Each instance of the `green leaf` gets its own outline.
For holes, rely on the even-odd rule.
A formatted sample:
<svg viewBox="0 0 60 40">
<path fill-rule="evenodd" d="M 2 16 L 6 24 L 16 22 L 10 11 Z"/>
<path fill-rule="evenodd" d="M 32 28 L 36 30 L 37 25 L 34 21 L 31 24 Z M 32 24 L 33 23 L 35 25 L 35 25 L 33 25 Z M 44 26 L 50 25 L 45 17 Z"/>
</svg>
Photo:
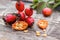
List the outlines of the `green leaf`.
<svg viewBox="0 0 60 40">
<path fill-rule="evenodd" d="M 56 0 L 49 0 L 46 2 L 52 2 L 53 1 L 54 2 Z"/>
<path fill-rule="evenodd" d="M 34 9 L 36 9 L 37 5 L 31 5 L 30 7 Z"/>
<path fill-rule="evenodd" d="M 55 0 L 56 2 L 60 2 L 60 0 Z"/>
<path fill-rule="evenodd" d="M 38 0 L 38 2 L 43 2 L 43 0 Z"/>
<path fill-rule="evenodd" d="M 53 9 L 56 8 L 59 4 L 60 6 L 60 2 L 56 3 L 55 3 L 53 7 Z"/>
<path fill-rule="evenodd" d="M 38 5 L 36 11 L 37 9 L 38 13 L 40 13 L 42 9 L 46 7 L 46 3 L 44 2 L 40 2 Z"/>
<path fill-rule="evenodd" d="M 46 3 L 43 3 L 40 8 L 41 8 L 41 10 L 46 7 Z"/>
<path fill-rule="evenodd" d="M 51 4 L 49 4 L 46 6 L 52 9 L 53 7 L 53 5 Z"/>
<path fill-rule="evenodd" d="M 46 7 L 47 7 L 45 1 L 41 6 L 40 8 L 41 10 Z"/>
<path fill-rule="evenodd" d="M 42 0 L 33 0 L 33 1 L 34 4 L 39 3 L 44 1 Z"/>
<path fill-rule="evenodd" d="M 34 4 L 38 3 L 38 0 L 33 0 L 33 2 Z"/>
</svg>

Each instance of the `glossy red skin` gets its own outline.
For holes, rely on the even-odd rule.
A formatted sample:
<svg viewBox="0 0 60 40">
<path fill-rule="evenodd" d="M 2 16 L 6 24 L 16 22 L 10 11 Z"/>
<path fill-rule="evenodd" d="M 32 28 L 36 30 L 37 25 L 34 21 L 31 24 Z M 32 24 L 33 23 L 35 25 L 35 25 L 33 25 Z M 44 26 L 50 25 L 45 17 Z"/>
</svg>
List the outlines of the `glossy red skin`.
<svg viewBox="0 0 60 40">
<path fill-rule="evenodd" d="M 46 16 L 50 16 L 52 13 L 52 9 L 48 8 L 44 8 L 42 11 L 43 15 Z"/>
<path fill-rule="evenodd" d="M 25 7 L 24 8 L 24 4 L 21 0 L 20 2 L 16 2 L 16 6 L 15 4 L 17 10 L 21 12 L 23 11 Z"/>
<path fill-rule="evenodd" d="M 26 19 L 26 23 L 27 22 L 29 26 L 32 26 L 34 22 L 34 19 L 31 17 L 27 17 Z"/>
<path fill-rule="evenodd" d="M 25 20 L 25 16 L 26 17 L 24 12 L 20 12 L 17 14 L 20 14 L 20 20 L 23 20 L 21 21 Z"/>
<path fill-rule="evenodd" d="M 5 18 L 5 19 L 7 23 L 11 23 L 15 21 L 16 20 L 16 16 L 11 14 L 7 14 Z"/>
<path fill-rule="evenodd" d="M 25 10 L 25 14 L 28 16 L 32 16 L 33 12 L 33 9 L 31 8 L 26 8 Z"/>
</svg>

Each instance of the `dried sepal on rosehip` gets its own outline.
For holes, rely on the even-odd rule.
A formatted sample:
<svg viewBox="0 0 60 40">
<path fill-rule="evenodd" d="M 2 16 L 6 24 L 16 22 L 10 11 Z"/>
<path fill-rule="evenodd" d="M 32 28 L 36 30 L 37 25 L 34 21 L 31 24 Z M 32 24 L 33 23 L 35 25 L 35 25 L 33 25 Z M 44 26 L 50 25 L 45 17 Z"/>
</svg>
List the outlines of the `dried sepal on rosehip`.
<svg viewBox="0 0 60 40">
<path fill-rule="evenodd" d="M 12 25 L 12 29 L 19 30 L 24 30 L 28 28 L 28 23 L 27 23 L 24 21 L 18 21 L 13 24 Z"/>
<path fill-rule="evenodd" d="M 26 16 L 24 12 L 18 12 L 19 16 L 20 15 L 19 19 L 20 17 L 20 21 L 24 21 L 26 17 Z"/>
<path fill-rule="evenodd" d="M 37 24 L 39 27 L 39 28 L 44 29 L 46 29 L 48 25 L 48 21 L 46 20 L 39 20 Z"/>
</svg>

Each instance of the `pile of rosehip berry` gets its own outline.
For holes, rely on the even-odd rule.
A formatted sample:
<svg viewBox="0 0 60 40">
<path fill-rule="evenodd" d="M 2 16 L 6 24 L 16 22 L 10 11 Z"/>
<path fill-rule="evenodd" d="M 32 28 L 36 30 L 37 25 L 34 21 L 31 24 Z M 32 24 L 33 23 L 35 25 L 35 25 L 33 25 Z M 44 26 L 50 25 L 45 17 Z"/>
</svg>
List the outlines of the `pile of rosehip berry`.
<svg viewBox="0 0 60 40">
<path fill-rule="evenodd" d="M 25 8 L 24 2 L 23 2 L 19 0 L 18 0 L 15 5 L 16 9 L 17 9 L 18 13 L 9 13 L 4 16 L 3 15 L 3 19 L 6 25 L 8 25 L 12 26 L 12 29 L 17 30 L 24 30 L 24 32 L 27 32 L 29 30 L 26 30 L 27 28 L 33 26 L 34 22 L 34 20 L 31 16 L 33 15 L 33 9 L 31 8 Z M 37 23 L 38 27 L 44 31 L 46 33 L 45 30 L 46 32 L 45 28 L 46 29 L 48 25 L 48 21 L 46 20 L 41 19 L 41 21 L 40 19 Z M 46 17 L 51 15 L 52 13 L 52 9 L 48 8 L 44 8 L 42 11 L 43 15 L 46 16 Z M 40 36 L 40 32 L 38 31 L 36 31 L 36 35 L 39 36 Z M 45 36 L 47 36 L 47 34 L 43 34 Z"/>
<path fill-rule="evenodd" d="M 4 15 L 3 19 L 5 23 L 5 24 L 13 26 L 12 27 L 12 29 L 19 30 L 24 30 L 33 25 L 34 21 L 35 20 L 31 17 L 33 13 L 33 9 L 31 8 L 25 8 L 24 2 L 20 1 L 17 1 L 15 7 L 16 5 L 16 10 L 17 8 L 18 13 L 8 13 L 5 17 Z"/>
<path fill-rule="evenodd" d="M 4 15 L 3 19 L 5 23 L 5 24 L 13 26 L 12 27 L 12 29 L 19 30 L 24 30 L 28 28 L 29 27 L 33 26 L 34 20 L 31 16 L 33 15 L 33 9 L 31 8 L 25 8 L 24 2 L 23 2 L 20 0 L 18 0 L 15 5 L 16 9 L 17 9 L 18 13 L 8 13 L 5 17 Z M 48 23 L 48 21 L 44 20 L 39 20 L 37 24 L 41 29 L 45 29 L 47 27 Z M 52 9 L 48 8 L 44 8 L 42 11 L 43 15 L 46 16 L 50 16 L 52 13 Z"/>
</svg>

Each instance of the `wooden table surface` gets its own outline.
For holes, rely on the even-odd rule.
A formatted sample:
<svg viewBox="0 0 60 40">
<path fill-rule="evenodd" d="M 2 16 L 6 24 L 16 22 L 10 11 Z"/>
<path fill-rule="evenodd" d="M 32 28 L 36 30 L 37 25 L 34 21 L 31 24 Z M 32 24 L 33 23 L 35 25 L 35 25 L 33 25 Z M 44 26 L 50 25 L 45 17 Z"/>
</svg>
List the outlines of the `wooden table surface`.
<svg viewBox="0 0 60 40">
<path fill-rule="evenodd" d="M 45 17 L 41 14 L 42 13 L 38 14 L 36 12 L 35 10 L 32 17 L 35 19 L 35 22 L 32 29 L 29 28 L 28 30 L 30 31 L 27 33 L 22 32 L 24 31 L 17 31 L 11 30 L 13 29 L 9 26 L 6 26 L 0 16 L 0 40 L 60 40 L 60 12 L 54 11 L 52 15 L 49 17 Z M 46 32 L 48 36 L 46 37 L 41 36 L 37 37 L 34 31 L 40 31 L 42 35 L 43 33 L 44 32 L 40 29 L 38 27 L 36 24 L 39 19 L 46 19 L 47 20 L 49 24 L 46 30 Z M 10 13 L 17 12 L 16 8 L 15 7 L 15 1 L 12 1 L 10 5 L 6 10 L 1 10 L 0 8 L 0 15 L 3 15 L 5 13 Z M 26 8 L 29 7 L 30 3 L 25 3 L 25 7 L 26 5 L 25 9 Z"/>
</svg>

